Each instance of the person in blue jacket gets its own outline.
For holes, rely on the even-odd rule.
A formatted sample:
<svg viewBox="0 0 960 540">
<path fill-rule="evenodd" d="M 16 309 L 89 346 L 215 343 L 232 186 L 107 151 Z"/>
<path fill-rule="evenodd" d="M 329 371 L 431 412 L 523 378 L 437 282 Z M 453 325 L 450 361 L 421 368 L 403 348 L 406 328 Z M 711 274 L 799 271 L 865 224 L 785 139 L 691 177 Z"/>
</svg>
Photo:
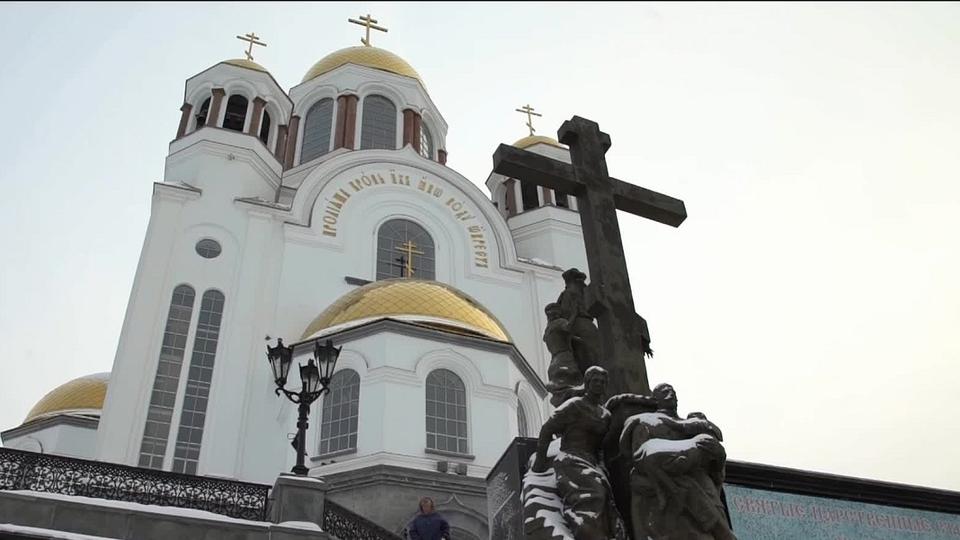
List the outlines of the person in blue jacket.
<svg viewBox="0 0 960 540">
<path fill-rule="evenodd" d="M 447 521 L 439 514 L 434 511 L 434 501 L 429 497 L 422 497 L 419 502 L 419 513 L 411 522 L 407 527 L 410 540 L 450 540 L 449 525 Z"/>
</svg>

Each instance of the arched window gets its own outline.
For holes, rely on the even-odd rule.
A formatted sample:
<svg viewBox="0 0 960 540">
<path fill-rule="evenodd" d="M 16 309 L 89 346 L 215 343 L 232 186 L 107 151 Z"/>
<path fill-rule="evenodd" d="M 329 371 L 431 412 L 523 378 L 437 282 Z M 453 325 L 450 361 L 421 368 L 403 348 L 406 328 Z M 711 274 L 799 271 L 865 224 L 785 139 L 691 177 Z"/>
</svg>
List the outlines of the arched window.
<svg viewBox="0 0 960 540">
<path fill-rule="evenodd" d="M 362 114 L 361 139 L 360 149 L 396 149 L 397 110 L 394 104 L 384 96 L 372 95 L 365 97 Z"/>
<path fill-rule="evenodd" d="M 331 144 L 331 134 L 334 104 L 333 99 L 326 98 L 319 101 L 309 108 L 304 124 L 304 131 L 301 149 L 300 163 L 306 163 L 329 152 Z"/>
<path fill-rule="evenodd" d="M 521 188 L 522 206 L 524 211 L 534 209 L 540 207 L 539 190 L 539 186 L 532 182 L 521 181 Z"/>
<path fill-rule="evenodd" d="M 179 285 L 173 292 L 161 346 L 160 354 L 146 419 L 139 457 L 139 466 L 156 469 L 163 468 L 173 411 L 175 406 L 179 381 L 195 295 L 194 289 L 188 285 Z"/>
<path fill-rule="evenodd" d="M 190 474 L 196 474 L 208 400 L 224 304 L 224 295 L 217 290 L 208 290 L 203 294 L 183 403 L 177 438 L 174 452 L 173 471 Z"/>
<path fill-rule="evenodd" d="M 259 133 L 259 138 L 264 145 L 267 145 L 269 137 L 271 125 L 271 118 L 268 112 L 264 110 Z"/>
<path fill-rule="evenodd" d="M 331 380 L 329 393 L 324 397 L 320 433 L 320 455 L 335 453 L 357 449 L 358 413 L 360 385 L 360 378 L 356 371 L 349 369 L 345 369 L 335 373 Z"/>
<path fill-rule="evenodd" d="M 468 453 L 466 395 L 464 383 L 454 372 L 444 369 L 437 369 L 428 374 L 426 382 L 426 445 L 428 449 L 465 454 Z"/>
<path fill-rule="evenodd" d="M 238 131 L 243 131 L 248 105 L 248 101 L 246 97 L 238 94 L 234 94 L 228 99 L 222 128 Z"/>
<path fill-rule="evenodd" d="M 518 430 L 518 435 L 522 437 L 530 437 L 529 427 L 525 410 L 522 403 L 518 402 L 517 410 Z"/>
<path fill-rule="evenodd" d="M 211 98 L 207 97 L 195 115 L 196 124 L 195 122 L 195 130 L 203 127 L 206 123 L 207 118 L 211 101 Z"/>
<path fill-rule="evenodd" d="M 432 159 L 433 155 L 433 140 L 428 128 L 427 128 L 426 124 L 421 124 L 420 145 L 420 155 L 428 159 Z"/>
<path fill-rule="evenodd" d="M 393 219 L 384 223 L 378 231 L 377 268 L 376 280 L 402 277 L 433 280 L 435 276 L 435 248 L 432 238 L 424 228 L 414 222 L 402 219 Z"/>
</svg>

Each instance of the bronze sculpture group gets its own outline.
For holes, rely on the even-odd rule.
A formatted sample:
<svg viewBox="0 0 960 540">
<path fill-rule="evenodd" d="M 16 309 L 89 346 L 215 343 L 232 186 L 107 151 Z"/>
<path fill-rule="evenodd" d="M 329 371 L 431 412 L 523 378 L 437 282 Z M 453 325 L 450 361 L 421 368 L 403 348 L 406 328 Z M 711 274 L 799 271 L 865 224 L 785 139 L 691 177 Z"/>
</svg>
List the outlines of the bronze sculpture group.
<svg viewBox="0 0 960 540">
<path fill-rule="evenodd" d="M 726 454 L 721 444 L 722 432 L 701 413 L 690 413 L 685 419 L 678 416 L 676 391 L 668 383 L 655 387 L 651 395 L 619 394 L 604 401 L 609 374 L 600 355 L 599 332 L 585 306 L 585 274 L 573 268 L 563 274 L 566 285 L 557 302 L 545 307 L 548 321 L 543 338 L 552 357 L 548 372 L 551 403 L 557 408 L 542 427 L 534 460 L 529 473 L 531 485 L 524 488 L 525 520 L 528 538 L 552 538 L 570 536 L 577 540 L 641 540 L 734 539 L 721 497 Z M 562 524 L 549 520 L 549 511 L 554 508 L 562 517 Z M 553 469 L 552 485 L 543 489 L 543 479 Z M 559 447 L 550 458 L 547 448 L 559 438 Z M 555 494 L 556 502 L 550 503 L 548 490 Z M 644 334 L 644 347 L 648 347 L 649 338 Z"/>
</svg>

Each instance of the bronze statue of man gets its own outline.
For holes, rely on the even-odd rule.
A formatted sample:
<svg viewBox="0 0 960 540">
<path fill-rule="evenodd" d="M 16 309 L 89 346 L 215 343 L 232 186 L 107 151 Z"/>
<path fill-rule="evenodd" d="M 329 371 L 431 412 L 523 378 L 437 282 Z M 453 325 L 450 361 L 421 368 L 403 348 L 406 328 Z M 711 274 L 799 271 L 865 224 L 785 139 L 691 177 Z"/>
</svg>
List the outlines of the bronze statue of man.
<svg viewBox="0 0 960 540">
<path fill-rule="evenodd" d="M 557 302 L 561 308 L 563 316 L 569 321 L 572 335 L 572 351 L 581 373 L 585 373 L 588 368 L 600 363 L 598 359 L 601 351 L 599 331 L 594 321 L 594 317 L 588 311 L 585 280 L 587 275 L 575 268 L 570 268 L 562 274 L 565 283 L 565 288 L 559 296 Z"/>
<path fill-rule="evenodd" d="M 532 472 L 541 473 L 547 471 L 547 450 L 554 436 L 560 435 L 560 450 L 552 465 L 555 473 L 557 489 L 562 499 L 564 520 L 573 533 L 576 540 L 625 539 L 626 533 L 612 497 L 609 481 L 603 468 L 600 454 L 601 444 L 608 429 L 611 415 L 603 406 L 608 375 L 605 369 L 593 365 L 584 374 L 584 395 L 570 398 L 557 408 L 543 426 L 540 432 L 535 460 L 531 468 Z"/>
<path fill-rule="evenodd" d="M 670 384 L 661 384 L 654 389 L 653 396 L 657 402 L 657 411 L 637 414 L 627 419 L 620 437 L 621 453 L 632 456 L 633 464 L 630 483 L 633 496 L 630 506 L 634 538 L 661 540 L 735 540 L 726 516 L 721 496 L 726 454 L 721 444 L 721 431 L 701 413 L 691 413 L 685 420 L 678 417 L 676 393 Z"/>
<path fill-rule="evenodd" d="M 568 399 L 583 380 L 582 373 L 576 362 L 572 349 L 571 325 L 569 320 L 564 318 L 561 306 L 557 303 L 550 303 L 544 308 L 548 321 L 544 333 L 543 340 L 552 356 L 548 369 L 548 379 L 547 388 L 552 394 L 551 403 L 555 408 Z"/>
</svg>

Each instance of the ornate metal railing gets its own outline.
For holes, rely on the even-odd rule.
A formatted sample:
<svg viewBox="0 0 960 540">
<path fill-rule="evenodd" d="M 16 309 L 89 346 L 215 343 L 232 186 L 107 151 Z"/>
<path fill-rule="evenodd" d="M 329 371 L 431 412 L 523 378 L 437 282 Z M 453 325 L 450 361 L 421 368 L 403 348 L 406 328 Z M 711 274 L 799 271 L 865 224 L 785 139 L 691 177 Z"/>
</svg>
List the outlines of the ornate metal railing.
<svg viewBox="0 0 960 540">
<path fill-rule="evenodd" d="M 264 521 L 267 517 L 267 504 L 271 486 L 160 471 L 136 467 L 0 448 L 0 490 L 26 490 L 166 506 L 204 510 L 237 518 Z"/>
<path fill-rule="evenodd" d="M 403 540 L 401 537 L 363 517 L 326 498 L 324 504 L 323 530 L 341 539 L 358 540 Z"/>
</svg>

